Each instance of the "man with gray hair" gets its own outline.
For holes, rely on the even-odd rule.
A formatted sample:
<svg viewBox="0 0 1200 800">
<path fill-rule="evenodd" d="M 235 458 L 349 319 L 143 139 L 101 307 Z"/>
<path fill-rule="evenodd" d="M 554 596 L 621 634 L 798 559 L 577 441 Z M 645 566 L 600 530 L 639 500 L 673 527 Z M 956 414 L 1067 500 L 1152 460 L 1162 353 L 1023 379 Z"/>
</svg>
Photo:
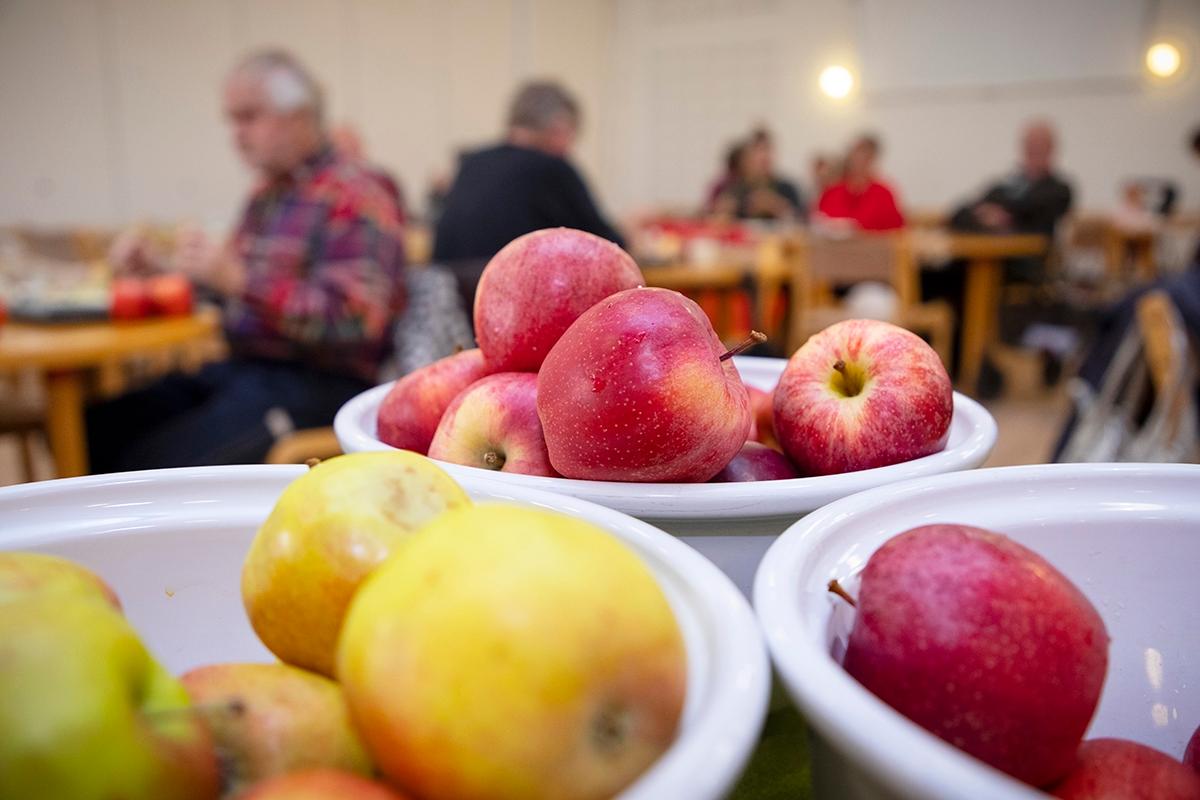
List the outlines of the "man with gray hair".
<svg viewBox="0 0 1200 800">
<path fill-rule="evenodd" d="M 259 178 L 238 226 L 226 242 L 215 241 L 198 230 L 181 231 L 169 262 L 155 264 L 150 250 L 134 238 L 117 253 L 119 265 L 179 271 L 220 299 L 232 358 L 193 375 L 173 375 L 155 385 L 90 409 L 88 427 L 94 472 L 190 465 L 260 461 L 278 434 L 290 428 L 328 425 L 343 402 L 373 383 L 391 345 L 391 325 L 403 304 L 403 242 L 397 205 L 360 163 L 340 157 L 327 142 L 320 86 L 291 54 L 271 49 L 250 55 L 237 65 L 224 84 L 224 107 L 238 152 Z"/>
<path fill-rule="evenodd" d="M 583 179 L 567 158 L 575 141 L 580 122 L 580 113 L 577 103 L 565 89 L 553 82 L 531 82 L 519 89 L 509 108 L 505 142 L 463 155 L 456 179 L 448 194 L 437 227 L 433 259 L 452 268 L 470 285 L 469 295 L 485 262 L 515 237 L 541 228 L 564 226 L 588 231 L 621 244 L 621 237 L 599 212 Z"/>
</svg>

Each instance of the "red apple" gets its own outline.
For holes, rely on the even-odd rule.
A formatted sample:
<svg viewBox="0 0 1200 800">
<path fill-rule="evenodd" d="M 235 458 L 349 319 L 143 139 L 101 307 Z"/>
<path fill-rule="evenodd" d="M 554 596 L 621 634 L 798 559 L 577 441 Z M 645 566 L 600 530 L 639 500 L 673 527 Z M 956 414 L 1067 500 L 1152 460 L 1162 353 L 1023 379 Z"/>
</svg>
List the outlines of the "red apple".
<svg viewBox="0 0 1200 800">
<path fill-rule="evenodd" d="M 873 320 L 847 320 L 831 326 L 810 338 L 790 359 L 774 395 L 774 431 L 784 451 L 803 474 L 816 475 L 843 473 L 902 462 L 940 451 L 946 444 L 953 406 L 951 382 L 937 353 L 915 334 L 885 322 Z"/>
<path fill-rule="evenodd" d="M 748 441 L 726 467 L 713 478 L 712 482 L 740 482 L 787 479 L 801 477 L 794 467 L 781 452 L 754 441 Z"/>
<path fill-rule="evenodd" d="M 1088 740 L 1080 746 L 1075 767 L 1062 782 L 1053 787 L 1052 795 L 1065 800 L 1200 800 L 1200 776 L 1166 754 L 1135 742 L 1113 738 Z"/>
<path fill-rule="evenodd" d="M 1198 727 L 1192 736 L 1187 746 L 1182 760 L 1184 764 L 1188 765 L 1198 772 L 1200 772 L 1200 727 Z"/>
<path fill-rule="evenodd" d="M 776 449 L 780 449 L 774 433 L 773 412 L 773 392 L 767 392 L 752 386 L 747 385 L 753 421 L 750 435 L 750 439 Z"/>
<path fill-rule="evenodd" d="M 382 784 L 351 773 L 328 769 L 317 769 L 294 772 L 257 784 L 247 793 L 240 796 L 240 800 L 404 800 L 403 796 Z"/>
<path fill-rule="evenodd" d="M 746 440 L 750 425 L 749 399 L 733 361 L 721 358 L 726 350 L 699 306 L 679 293 L 663 289 L 636 288 L 606 298 L 581 315 L 552 348 L 538 376 L 538 408 L 552 465 L 565 476 L 582 479 L 648 482 L 702 482 L 710 479 L 732 460 Z"/>
<path fill-rule="evenodd" d="M 148 315 L 151 309 L 149 297 L 145 283 L 141 279 L 135 278 L 117 278 L 112 282 L 111 291 L 110 317 L 115 320 L 125 320 L 140 319 Z"/>
<path fill-rule="evenodd" d="M 577 317 L 603 298 L 620 291 L 643 285 L 644 280 L 635 261 L 617 245 L 592 234 L 570 228 L 555 228 L 531 232 L 512 241 L 489 261 L 478 284 L 474 306 L 475 334 L 491 371 L 537 371 L 553 345 Z"/>
<path fill-rule="evenodd" d="M 178 274 L 155 275 L 148 279 L 145 284 L 150 307 L 154 313 L 166 316 L 182 316 L 191 313 L 193 305 L 193 294 L 191 284 L 185 276 Z"/>
<path fill-rule="evenodd" d="M 939 524 L 919 527 L 893 537 L 870 557 L 862 576 L 855 619 L 844 660 L 845 669 L 872 692 L 913 721 L 971 755 L 1034 786 L 1044 786 L 1066 775 L 1098 702 L 1107 666 L 1108 635 L 1097 610 L 1067 578 L 1034 552 L 999 534 L 963 525 Z"/>
<path fill-rule="evenodd" d="M 547 456 L 547 449 L 537 411 L 537 375 L 511 372 L 492 375 L 479 380 L 455 397 L 440 422 L 429 447 L 428 457 L 452 463 L 492 470 L 540 476 L 557 476 Z"/>
<path fill-rule="evenodd" d="M 396 381 L 380 406 L 377 417 L 377 435 L 380 440 L 394 447 L 426 454 L 440 420 L 453 399 L 462 391 L 488 374 L 481 350 L 475 348 L 445 357 L 412 372 Z"/>
</svg>

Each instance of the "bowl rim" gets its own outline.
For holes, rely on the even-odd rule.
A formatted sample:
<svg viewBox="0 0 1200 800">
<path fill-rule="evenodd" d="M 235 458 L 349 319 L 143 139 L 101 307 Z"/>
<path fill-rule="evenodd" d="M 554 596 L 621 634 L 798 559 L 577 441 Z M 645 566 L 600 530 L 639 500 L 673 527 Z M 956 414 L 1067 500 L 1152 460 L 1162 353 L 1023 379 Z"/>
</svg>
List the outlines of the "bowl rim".
<svg viewBox="0 0 1200 800">
<path fill-rule="evenodd" d="M 950 490 L 981 486 L 1018 486 L 1059 481 L 1070 483 L 1102 476 L 1123 482 L 1136 479 L 1157 482 L 1169 479 L 1200 480 L 1200 464 L 1093 464 L 1050 464 L 1001 467 L 940 475 L 880 487 L 833 502 L 791 525 L 769 548 L 756 572 L 753 589 L 754 607 L 776 670 L 790 697 L 815 731 L 855 764 L 862 765 L 872 776 L 903 796 L 914 798 L 1001 798 L 1005 800 L 1035 800 L 1047 795 L 967 755 L 899 714 L 849 676 L 823 645 L 817 643 L 804 619 L 797 572 L 806 560 L 821 555 L 831 532 L 843 529 L 862 514 L 882 510 L 899 501 L 925 500 Z M 851 728 L 870 731 L 870 736 L 856 735 Z"/>
<path fill-rule="evenodd" d="M 766 647 L 749 601 L 727 576 L 700 553 L 660 529 L 616 510 L 571 496 L 477 480 L 465 480 L 463 488 L 472 494 L 487 493 L 489 502 L 508 501 L 569 514 L 603 528 L 673 575 L 677 588 L 687 588 L 685 601 L 712 623 L 714 633 L 705 637 L 711 684 L 705 695 L 705 711 L 696 715 L 663 755 L 620 796 L 628 800 L 649 800 L 683 790 L 688 797 L 720 797 L 731 788 L 742 773 L 758 741 L 767 710 L 771 684 L 771 669 Z M 20 513 L 38 513 L 52 507 L 69 507 L 72 496 L 84 501 L 105 497 L 121 484 L 160 484 L 176 491 L 188 485 L 219 486 L 245 501 L 261 502 L 261 492 L 278 492 L 308 468 L 302 465 L 237 465 L 167 469 L 77 477 L 0 487 L 0 514 L 17 524 L 0 529 L 0 551 L 8 549 L 8 532 L 19 528 Z M 238 499 L 203 509 L 206 521 L 243 515 Z M 76 538 L 81 534 L 67 526 L 55 538 Z M 17 546 L 38 546 L 43 540 L 39 538 Z M 162 509 L 142 512 L 161 519 Z M 713 653 L 721 669 L 712 671 Z M 113 529 L 88 536 L 117 532 Z"/>
<path fill-rule="evenodd" d="M 966 438 L 955 446 L 911 461 L 837 475 L 808 477 L 765 482 L 725 483 L 649 483 L 594 481 L 501 473 L 439 461 L 435 462 L 457 479 L 484 480 L 566 494 L 651 520 L 691 520 L 721 518 L 750 519 L 803 514 L 848 495 L 902 480 L 976 468 L 981 465 L 992 451 L 999 432 L 994 418 L 979 402 L 954 391 L 952 425 L 958 422 L 968 428 Z M 344 404 L 336 414 L 333 428 L 344 452 L 394 449 L 378 440 L 373 431 L 358 423 L 369 415 L 373 419 L 382 400 L 395 382 L 388 382 L 359 393 Z M 784 359 L 739 356 L 734 359 L 741 372 L 780 374 L 788 361 Z"/>
</svg>

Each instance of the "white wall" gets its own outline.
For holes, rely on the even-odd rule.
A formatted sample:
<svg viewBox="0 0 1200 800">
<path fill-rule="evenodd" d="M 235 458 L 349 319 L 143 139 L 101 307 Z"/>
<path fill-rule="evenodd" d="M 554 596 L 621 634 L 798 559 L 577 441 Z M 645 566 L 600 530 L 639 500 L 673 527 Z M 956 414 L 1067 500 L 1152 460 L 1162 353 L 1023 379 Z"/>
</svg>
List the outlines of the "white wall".
<svg viewBox="0 0 1200 800">
<path fill-rule="evenodd" d="M 609 208 L 622 213 L 661 203 L 693 205 L 713 175 L 726 142 L 759 121 L 772 125 L 780 142 L 780 169 L 804 181 L 813 151 L 839 147 L 855 132 L 868 127 L 885 137 L 885 166 L 910 207 L 935 207 L 955 202 L 1013 164 L 1015 129 L 1030 116 L 1051 116 L 1061 129 L 1064 169 L 1074 177 L 1083 207 L 1111 206 L 1120 180 L 1131 175 L 1171 176 L 1181 181 L 1187 206 L 1200 206 L 1200 167 L 1183 147 L 1184 137 L 1200 120 L 1200 2 L 1162 0 L 1154 24 L 1190 46 L 1191 74 L 1164 87 L 1142 81 L 1070 82 L 895 92 L 866 91 L 839 105 L 818 95 L 815 77 L 831 61 L 863 64 L 864 10 L 880 4 L 861 0 L 0 0 L 0 223 L 118 223 L 141 218 L 190 219 L 216 228 L 234 216 L 250 180 L 231 151 L 219 112 L 219 80 L 239 53 L 264 43 L 288 46 L 310 63 L 329 89 L 333 119 L 357 122 L 373 158 L 398 174 L 412 198 L 420 203 L 430 176 L 451 166 L 455 151 L 495 136 L 515 82 L 533 75 L 558 76 L 579 94 L 587 114 L 578 159 Z M 988 19 L 946 33 L 946 47 L 968 61 L 973 37 L 989 35 Z M 980 0 L 905 0 L 927 14 L 939 2 L 1037 10 L 1036 1 L 994 5 Z M 1054 75 L 1070 75 L 1087 50 L 1064 40 Z M 1013 48 L 1013 76 L 1022 77 L 1020 48 Z M 1101 30 L 1113 42 L 1131 41 L 1121 30 Z M 991 73 L 1004 66 L 992 49 Z"/>
</svg>

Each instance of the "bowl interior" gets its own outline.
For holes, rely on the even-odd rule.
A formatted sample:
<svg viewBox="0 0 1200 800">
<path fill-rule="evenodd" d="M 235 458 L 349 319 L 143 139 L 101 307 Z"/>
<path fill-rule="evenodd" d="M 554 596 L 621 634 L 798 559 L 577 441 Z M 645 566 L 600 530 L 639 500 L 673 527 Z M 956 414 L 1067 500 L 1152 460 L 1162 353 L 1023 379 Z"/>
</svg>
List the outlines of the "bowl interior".
<svg viewBox="0 0 1200 800">
<path fill-rule="evenodd" d="M 0 491 L 0 550 L 34 550 L 62 555 L 92 568 L 115 588 L 129 618 L 151 650 L 175 675 L 202 664 L 226 661 L 270 661 L 275 660 L 255 636 L 244 613 L 240 593 L 240 567 L 254 534 L 281 490 L 305 468 L 253 466 L 171 470 L 30 484 Z M 617 512 L 574 499 L 534 492 L 494 494 L 485 486 L 463 485 L 477 502 L 501 499 L 560 511 L 592 522 L 624 540 L 643 558 L 659 580 L 682 628 L 688 654 L 688 691 L 681 735 L 672 748 L 625 796 L 649 798 L 669 787 L 685 786 L 699 796 L 716 797 L 735 779 L 760 730 L 769 686 L 769 664 L 749 606 L 728 579 L 702 557 L 663 532 Z M 708 759 L 710 750 L 721 751 L 706 774 L 696 761 Z"/>
<path fill-rule="evenodd" d="M 755 604 L 780 674 L 811 722 L 846 753 L 881 776 L 911 789 L 912 796 L 942 796 L 952 780 L 969 781 L 992 796 L 1026 796 L 1023 789 L 907 722 L 850 678 L 837 663 L 853 613 L 825 590 L 834 577 L 853 585 L 871 553 L 894 534 L 923 523 L 956 522 L 997 530 L 1034 549 L 1074 581 L 1101 613 L 1111 638 L 1110 662 L 1101 703 L 1087 735 L 1131 738 L 1179 757 L 1200 720 L 1200 640 L 1196 637 L 1200 590 L 1194 574 L 1200 559 L 1200 466 L 1053 465 L 960 473 L 883 488 L 835 503 L 797 523 L 778 541 L 761 564 L 755 587 Z"/>
<path fill-rule="evenodd" d="M 648 484 L 577 480 L 513 474 L 444 463 L 440 464 L 457 478 L 487 480 L 512 486 L 559 492 L 595 502 L 644 519 L 665 520 L 743 519 L 788 516 L 792 519 L 849 494 L 905 479 L 979 467 L 991 451 L 997 435 L 996 423 L 987 410 L 966 396 L 955 393 L 953 414 L 946 447 L 942 452 L 894 465 L 839 475 L 762 482 L 707 484 Z M 379 407 L 392 384 L 372 388 L 350 400 L 338 413 L 334 428 L 345 452 L 391 449 L 376 437 L 376 420 Z M 787 362 L 782 359 L 737 356 L 734 360 L 746 384 L 769 391 L 775 387 Z"/>
</svg>

